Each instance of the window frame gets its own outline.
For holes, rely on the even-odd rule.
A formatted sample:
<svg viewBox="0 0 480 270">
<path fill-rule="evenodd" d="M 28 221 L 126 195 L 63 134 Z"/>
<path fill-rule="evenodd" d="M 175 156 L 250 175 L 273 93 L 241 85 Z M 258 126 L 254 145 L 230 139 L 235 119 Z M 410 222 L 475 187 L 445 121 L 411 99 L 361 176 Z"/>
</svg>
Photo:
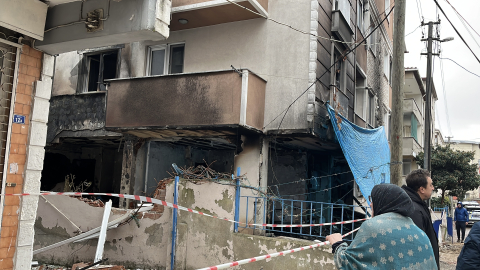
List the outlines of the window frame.
<svg viewBox="0 0 480 270">
<path fill-rule="evenodd" d="M 343 92 L 345 92 L 346 88 L 345 90 L 344 88 L 346 84 L 346 71 L 345 62 L 346 61 L 342 60 L 337 63 L 336 62 L 340 57 L 342 55 L 337 47 L 334 47 L 334 51 L 333 55 L 334 55 L 333 59 L 334 63 L 336 63 L 334 66 L 334 71 L 333 84 L 337 90 L 339 90 Z M 340 65 L 340 85 L 337 85 L 336 75 L 337 73 L 337 65 Z"/>
<path fill-rule="evenodd" d="M 377 32 L 376 30 L 372 32 L 369 39 L 368 38 L 369 48 L 370 49 L 372 53 L 375 58 L 377 57 L 376 46 L 377 36 Z M 370 27 L 371 31 L 375 29 L 375 24 L 373 20 L 370 20 Z"/>
<path fill-rule="evenodd" d="M 185 42 L 180 42 L 176 43 L 166 44 L 152 45 L 147 47 L 147 58 L 146 65 L 145 76 L 156 76 L 171 75 L 171 53 L 172 48 L 180 46 L 184 46 L 184 56 L 185 56 L 185 50 L 186 46 Z M 165 54 L 163 74 L 153 75 L 151 75 L 152 53 L 153 51 L 157 51 L 158 50 L 165 50 Z M 181 73 L 176 73 L 174 74 L 179 74 L 184 73 L 185 61 L 185 57 L 184 57 L 183 62 L 183 69 Z"/>
<path fill-rule="evenodd" d="M 387 14 L 389 13 L 390 9 L 391 2 L 390 0 L 386 0 L 384 1 L 385 5 L 385 13 L 384 13 L 387 19 L 386 19 L 389 23 L 390 21 L 389 15 L 388 17 Z M 387 4 L 388 1 L 388 6 Z"/>
<path fill-rule="evenodd" d="M 364 1 L 366 0 L 358 0 L 357 3 L 357 26 L 361 33 L 364 35 L 365 29 L 365 5 Z"/>
<path fill-rule="evenodd" d="M 112 53 L 116 53 L 115 78 L 118 78 L 120 73 L 121 57 L 121 50 L 123 47 L 118 48 L 96 50 L 90 50 L 86 52 L 81 54 L 82 58 L 79 65 L 79 77 L 77 83 L 77 94 L 84 94 L 100 92 L 106 92 L 106 90 L 99 90 L 99 85 L 97 81 L 97 90 L 93 91 L 89 91 L 89 87 L 91 58 L 96 55 L 100 55 L 99 72 L 98 76 L 98 80 L 103 82 L 104 63 L 103 59 L 104 55 Z"/>
</svg>

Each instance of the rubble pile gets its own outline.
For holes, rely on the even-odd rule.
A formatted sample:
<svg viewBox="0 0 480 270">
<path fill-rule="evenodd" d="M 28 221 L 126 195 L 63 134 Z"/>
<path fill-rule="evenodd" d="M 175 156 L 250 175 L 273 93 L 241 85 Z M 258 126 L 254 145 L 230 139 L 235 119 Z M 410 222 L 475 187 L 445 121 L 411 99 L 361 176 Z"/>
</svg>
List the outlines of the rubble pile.
<svg viewBox="0 0 480 270">
<path fill-rule="evenodd" d="M 98 199 L 96 200 L 91 199 L 82 197 L 80 196 L 72 196 L 70 197 L 74 197 L 81 201 L 82 201 L 90 205 L 90 206 L 97 207 L 104 207 L 105 205 L 102 201 Z"/>
<path fill-rule="evenodd" d="M 235 182 L 232 178 L 232 173 L 223 173 L 217 172 L 209 167 L 211 164 L 207 166 L 199 165 L 195 167 L 189 167 L 179 168 L 176 164 L 172 164 L 174 171 L 172 176 L 179 176 L 185 179 L 190 180 L 194 180 L 193 182 L 205 180 L 219 180 Z"/>
</svg>

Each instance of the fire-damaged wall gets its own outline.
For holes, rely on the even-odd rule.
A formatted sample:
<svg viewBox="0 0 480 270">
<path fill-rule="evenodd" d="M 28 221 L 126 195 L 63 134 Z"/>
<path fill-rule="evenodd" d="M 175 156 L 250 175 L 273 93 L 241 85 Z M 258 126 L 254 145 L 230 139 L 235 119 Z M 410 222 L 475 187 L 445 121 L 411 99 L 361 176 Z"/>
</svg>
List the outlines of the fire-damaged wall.
<svg viewBox="0 0 480 270">
<path fill-rule="evenodd" d="M 50 101 L 49 123 L 48 124 L 47 142 L 53 142 L 57 135 L 63 132 L 62 137 L 81 137 L 104 136 L 117 136 L 121 135 L 111 132 L 104 131 L 105 123 L 105 116 L 106 108 L 105 97 L 106 93 L 102 92 L 95 92 L 87 95 L 73 95 L 54 96 Z"/>
<path fill-rule="evenodd" d="M 233 224 L 224 220 L 214 219 L 180 210 L 178 214 L 175 262 L 175 269 L 195 269 L 304 246 L 311 245 L 310 241 L 279 237 L 267 237 L 237 233 L 233 233 Z M 161 216 L 153 213 L 139 214 L 138 226 L 133 220 L 107 232 L 104 254 L 104 258 L 109 258 L 109 264 L 123 265 L 128 269 L 170 269 L 172 218 L 172 209 L 166 208 Z M 59 196 L 46 196 L 47 201 L 41 197 L 35 227 L 35 237 L 34 250 L 66 239 L 75 235 L 79 227 L 83 232 L 100 226 L 104 209 L 93 207 L 75 198 Z M 181 179 L 179 189 L 179 205 L 187 207 L 220 217 L 234 219 L 235 203 L 235 187 L 209 183 L 195 184 Z M 334 269 L 332 255 L 327 247 L 311 250 L 307 250 L 293 254 L 253 263 L 243 266 L 242 269 L 278 269 L 279 264 L 288 269 Z M 91 261 L 95 254 L 97 239 L 72 243 L 37 254 L 34 259 L 42 263 L 52 263 L 71 266 L 74 262 Z M 173 182 L 166 186 L 166 201 L 173 202 Z M 124 214 L 124 210 L 114 209 L 110 220 L 114 220 Z M 58 212 L 64 213 L 65 217 Z"/>
<path fill-rule="evenodd" d="M 180 168 L 190 167 L 195 167 L 201 165 L 207 166 L 216 171 L 234 173 L 234 150 L 225 149 L 221 150 L 210 149 L 165 142 L 151 141 L 143 144 L 138 150 L 136 158 L 135 183 L 134 194 L 144 194 L 151 195 L 155 191 L 158 181 L 162 180 L 171 176 L 174 171 L 172 164 L 176 164 Z M 145 178 L 147 182 L 145 185 Z"/>
</svg>

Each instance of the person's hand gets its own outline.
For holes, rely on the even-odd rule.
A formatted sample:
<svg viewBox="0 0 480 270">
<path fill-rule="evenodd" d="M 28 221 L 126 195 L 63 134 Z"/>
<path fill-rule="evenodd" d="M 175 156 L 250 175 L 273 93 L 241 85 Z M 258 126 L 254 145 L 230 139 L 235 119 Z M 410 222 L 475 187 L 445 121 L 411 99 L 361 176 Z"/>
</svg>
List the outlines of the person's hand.
<svg viewBox="0 0 480 270">
<path fill-rule="evenodd" d="M 468 222 L 466 222 L 466 225 L 468 225 Z"/>
<path fill-rule="evenodd" d="M 331 246 L 332 245 L 337 242 L 342 241 L 342 235 L 338 233 L 336 233 L 331 235 L 330 235 L 326 237 L 326 240 L 330 242 Z"/>
</svg>

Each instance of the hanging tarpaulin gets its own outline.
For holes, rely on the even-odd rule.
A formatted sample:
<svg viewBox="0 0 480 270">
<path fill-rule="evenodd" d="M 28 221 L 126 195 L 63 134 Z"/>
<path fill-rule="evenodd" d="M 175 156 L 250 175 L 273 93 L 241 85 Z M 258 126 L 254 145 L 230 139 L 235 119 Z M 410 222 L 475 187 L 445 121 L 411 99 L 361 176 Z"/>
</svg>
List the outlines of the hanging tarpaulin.
<svg viewBox="0 0 480 270">
<path fill-rule="evenodd" d="M 382 183 L 390 183 L 390 151 L 388 142 L 385 131 L 383 126 L 375 129 L 368 129 L 362 128 L 352 123 L 340 114 L 336 114 L 333 108 L 327 104 L 328 111 L 335 133 L 343 152 L 362 194 L 366 199 L 370 195 L 374 185 Z"/>
</svg>

